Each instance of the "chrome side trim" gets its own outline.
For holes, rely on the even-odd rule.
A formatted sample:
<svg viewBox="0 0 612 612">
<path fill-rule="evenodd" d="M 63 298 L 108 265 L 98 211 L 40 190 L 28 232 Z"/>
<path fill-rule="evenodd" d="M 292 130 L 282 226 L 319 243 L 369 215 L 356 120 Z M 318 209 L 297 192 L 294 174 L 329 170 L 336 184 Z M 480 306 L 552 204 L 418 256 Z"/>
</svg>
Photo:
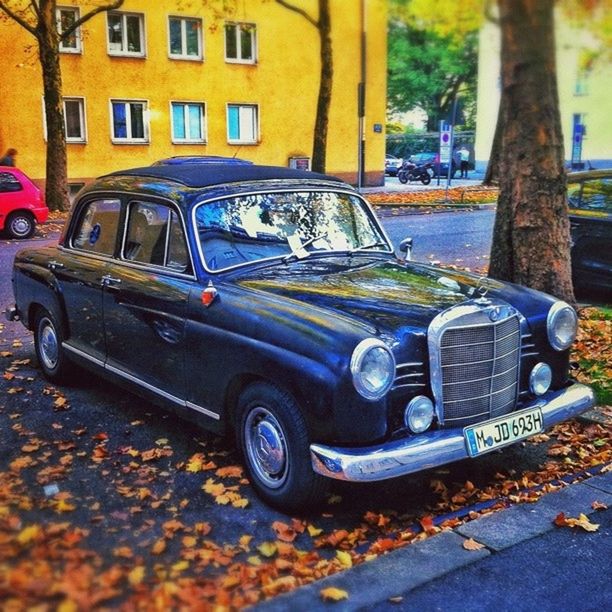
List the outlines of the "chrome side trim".
<svg viewBox="0 0 612 612">
<path fill-rule="evenodd" d="M 193 403 L 177 397 L 134 376 L 115 366 L 109 364 L 71 345 L 67 342 L 63 342 L 61 347 L 77 355 L 94 363 L 100 367 L 126 379 L 158 395 L 183 407 L 191 409 L 216 420 L 220 420 L 220 415 L 212 411 Z"/>
<path fill-rule="evenodd" d="M 191 402 L 185 402 L 186 407 L 201 413 L 207 416 L 216 420 L 221 419 L 219 414 L 202 407 Z"/>
<path fill-rule="evenodd" d="M 104 368 L 105 364 L 103 360 L 97 358 L 73 346 L 66 341 L 62 342 L 62 348 L 63 348 L 81 357 L 90 361 L 103 368 Z"/>
<path fill-rule="evenodd" d="M 353 481 L 377 481 L 396 477 L 420 471 L 470 457 L 469 456 L 462 428 L 449 429 L 432 431 L 377 445 L 363 448 L 332 447 L 320 444 L 311 444 L 310 449 L 312 464 L 314 471 L 324 476 L 340 480 Z M 593 391 L 585 385 L 576 383 L 562 390 L 548 393 L 520 409 L 539 408 L 542 412 L 544 430 L 560 422 L 578 415 L 594 405 L 595 400 Z"/>
</svg>

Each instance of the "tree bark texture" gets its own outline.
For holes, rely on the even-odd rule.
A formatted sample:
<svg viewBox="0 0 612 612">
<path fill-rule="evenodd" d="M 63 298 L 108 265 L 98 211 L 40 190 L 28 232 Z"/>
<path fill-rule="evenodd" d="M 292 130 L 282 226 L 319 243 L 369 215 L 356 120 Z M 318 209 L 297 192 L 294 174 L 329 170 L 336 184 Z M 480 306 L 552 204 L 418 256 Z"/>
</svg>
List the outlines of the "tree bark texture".
<svg viewBox="0 0 612 612">
<path fill-rule="evenodd" d="M 500 190 L 491 253 L 490 276 L 541 290 L 573 303 L 574 297 L 571 277 L 569 224 L 566 196 L 566 177 L 556 78 L 553 7 L 555 0 L 498 0 L 502 41 L 501 55 L 502 73 L 502 104 L 505 114 L 499 163 L 499 178 Z"/>
<path fill-rule="evenodd" d="M 67 183 L 67 162 L 62 93 L 62 84 L 59 48 L 59 38 L 55 21 L 56 17 L 56 2 L 52 0 L 40 0 L 40 18 L 36 27 L 40 59 L 42 70 L 45 112 L 47 133 L 46 182 L 45 194 L 47 205 L 51 210 L 67 210 L 69 206 Z"/>
<path fill-rule="evenodd" d="M 329 113 L 332 92 L 333 74 L 333 59 L 331 33 L 331 20 L 329 6 L 329 0 L 319 0 L 319 17 L 317 26 L 320 38 L 320 59 L 321 63 L 320 82 L 314 133 L 313 138 L 313 152 L 312 169 L 316 172 L 324 173 L 326 169 L 326 155 Z"/>
</svg>

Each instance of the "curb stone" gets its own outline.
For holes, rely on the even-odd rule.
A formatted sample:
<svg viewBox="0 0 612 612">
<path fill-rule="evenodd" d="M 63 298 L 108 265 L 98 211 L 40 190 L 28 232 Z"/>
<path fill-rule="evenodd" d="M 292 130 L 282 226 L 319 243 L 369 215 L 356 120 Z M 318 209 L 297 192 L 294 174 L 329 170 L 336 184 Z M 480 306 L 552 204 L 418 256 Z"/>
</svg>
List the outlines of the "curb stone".
<svg viewBox="0 0 612 612">
<path fill-rule="evenodd" d="M 582 513 L 588 516 L 596 512 L 590 505 L 596 500 L 612 507 L 612 470 L 577 484 L 569 485 L 560 490 L 546 495 L 533 504 L 520 504 L 479 518 L 449 531 L 445 531 L 427 539 L 394 551 L 345 571 L 325 578 L 259 604 L 250 609 L 257 612 L 309 611 L 328 608 L 345 612 L 388 601 L 392 597 L 407 592 L 461 568 L 495 555 L 500 551 L 544 534 L 556 528 L 553 521 L 560 511 L 571 517 Z M 321 590 L 331 586 L 348 591 L 349 600 L 326 603 L 320 597 Z M 469 552 L 462 547 L 467 538 L 472 538 L 487 547 Z"/>
</svg>

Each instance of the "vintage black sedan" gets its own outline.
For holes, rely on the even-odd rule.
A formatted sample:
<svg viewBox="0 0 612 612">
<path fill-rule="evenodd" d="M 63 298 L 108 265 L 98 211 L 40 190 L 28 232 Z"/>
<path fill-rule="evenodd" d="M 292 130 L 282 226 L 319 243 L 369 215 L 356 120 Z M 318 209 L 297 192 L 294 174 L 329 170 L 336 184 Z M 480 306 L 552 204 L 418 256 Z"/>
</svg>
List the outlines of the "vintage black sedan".
<svg viewBox="0 0 612 612">
<path fill-rule="evenodd" d="M 138 168 L 106 175 L 80 192 L 58 246 L 23 250 L 15 258 L 13 278 L 16 305 L 6 312 L 33 331 L 38 362 L 47 378 L 57 383 L 74 376 L 74 366 L 85 366 L 219 432 L 233 431 L 254 488 L 269 503 L 289 511 L 317 502 L 331 479 L 370 481 L 394 477 L 493 451 L 539 432 L 592 406 L 592 390 L 568 379 L 568 355 L 578 324 L 574 310 L 562 301 L 528 289 L 455 271 L 413 263 L 397 255 L 369 206 L 356 190 L 332 177 L 296 170 L 253 165 L 187 164 Z"/>
</svg>

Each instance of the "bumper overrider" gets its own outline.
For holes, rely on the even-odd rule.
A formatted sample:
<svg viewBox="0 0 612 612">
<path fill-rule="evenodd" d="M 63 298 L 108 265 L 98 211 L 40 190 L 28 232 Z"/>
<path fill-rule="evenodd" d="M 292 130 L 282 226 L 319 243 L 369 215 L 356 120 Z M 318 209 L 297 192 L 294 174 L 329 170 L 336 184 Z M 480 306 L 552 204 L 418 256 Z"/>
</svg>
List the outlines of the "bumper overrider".
<svg viewBox="0 0 612 612">
<path fill-rule="evenodd" d="M 407 438 L 373 446 L 356 448 L 336 447 L 314 444 L 310 446 L 313 469 L 323 476 L 346 481 L 377 481 L 401 476 L 464 459 L 470 457 L 462 427 L 416 434 Z M 548 393 L 522 408 L 541 408 L 544 430 L 558 423 L 578 415 L 594 405 L 595 400 L 593 391 L 585 385 L 575 383 L 564 389 Z"/>
</svg>

